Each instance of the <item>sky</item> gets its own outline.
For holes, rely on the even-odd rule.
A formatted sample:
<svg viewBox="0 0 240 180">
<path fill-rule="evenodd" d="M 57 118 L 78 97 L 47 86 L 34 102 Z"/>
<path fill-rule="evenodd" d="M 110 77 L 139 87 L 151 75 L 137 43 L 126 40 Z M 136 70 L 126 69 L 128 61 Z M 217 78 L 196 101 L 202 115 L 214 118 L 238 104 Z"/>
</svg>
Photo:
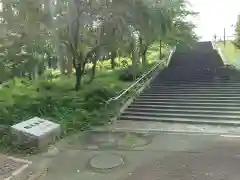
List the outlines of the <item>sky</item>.
<svg viewBox="0 0 240 180">
<path fill-rule="evenodd" d="M 224 31 L 224 26 L 226 29 L 226 35 L 229 38 L 234 35 L 234 27 L 231 25 L 235 25 L 237 20 L 237 17 L 240 12 L 240 0 L 188 0 L 190 3 L 193 10 L 200 13 L 196 18 L 192 19 L 197 26 L 196 31 L 197 34 L 202 37 L 202 40 L 212 40 L 214 33 L 215 35 L 223 37 Z"/>
<path fill-rule="evenodd" d="M 197 25 L 196 32 L 198 35 L 202 37 L 202 40 L 212 40 L 212 39 L 215 33 L 218 37 L 220 36 L 223 37 L 224 32 L 224 28 L 226 28 L 226 34 L 227 38 L 231 38 L 234 34 L 234 29 L 233 25 L 237 24 L 236 23 L 238 14 L 240 14 L 240 0 L 188 0 L 190 3 L 191 7 L 194 11 L 199 12 L 198 16 L 189 20 L 192 20 Z M 1 3 L 0 5 L 0 10 L 1 8 Z"/>
</svg>

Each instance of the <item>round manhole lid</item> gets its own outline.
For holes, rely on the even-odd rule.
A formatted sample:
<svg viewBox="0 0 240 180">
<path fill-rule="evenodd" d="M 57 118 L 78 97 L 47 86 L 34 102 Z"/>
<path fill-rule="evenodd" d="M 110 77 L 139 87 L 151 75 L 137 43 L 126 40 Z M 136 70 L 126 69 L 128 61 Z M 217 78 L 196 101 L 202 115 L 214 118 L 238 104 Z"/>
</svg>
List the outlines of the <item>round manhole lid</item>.
<svg viewBox="0 0 240 180">
<path fill-rule="evenodd" d="M 123 158 L 119 155 L 113 154 L 100 154 L 102 155 L 97 155 L 97 156 L 91 159 L 90 164 L 91 167 L 99 170 L 110 170 L 118 167 L 124 163 L 124 162 Z"/>
</svg>

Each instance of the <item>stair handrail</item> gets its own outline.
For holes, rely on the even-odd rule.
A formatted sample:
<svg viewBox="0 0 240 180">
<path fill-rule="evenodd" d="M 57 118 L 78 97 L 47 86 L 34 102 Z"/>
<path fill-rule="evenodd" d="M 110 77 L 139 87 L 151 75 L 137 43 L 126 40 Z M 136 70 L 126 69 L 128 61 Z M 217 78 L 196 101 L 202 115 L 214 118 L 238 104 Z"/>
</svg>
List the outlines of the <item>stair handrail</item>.
<svg viewBox="0 0 240 180">
<path fill-rule="evenodd" d="M 155 64 L 148 72 L 144 73 L 141 77 L 136 80 L 138 81 L 136 81 L 126 89 L 123 91 L 119 91 L 121 92 L 120 94 L 116 96 L 111 98 L 107 101 L 105 102 L 108 104 L 113 101 L 115 101 L 121 98 L 121 97 L 127 93 L 133 88 L 142 80 L 151 73 L 160 65 L 164 63 L 165 62 L 160 60 L 160 62 Z M 176 45 L 170 52 L 168 56 L 167 62 L 167 66 L 172 56 L 176 49 Z"/>
<path fill-rule="evenodd" d="M 170 52 L 169 57 L 168 55 L 167 66 L 168 66 L 172 57 L 172 56 L 175 52 L 176 50 L 176 46 L 174 46 L 172 50 Z"/>
</svg>

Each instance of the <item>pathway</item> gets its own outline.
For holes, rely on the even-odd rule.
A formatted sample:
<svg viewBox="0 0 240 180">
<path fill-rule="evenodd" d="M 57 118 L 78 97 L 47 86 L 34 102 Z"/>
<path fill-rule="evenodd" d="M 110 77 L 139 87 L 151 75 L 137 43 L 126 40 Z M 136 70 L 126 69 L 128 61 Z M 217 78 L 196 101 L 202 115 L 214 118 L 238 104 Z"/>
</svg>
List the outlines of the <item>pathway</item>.
<svg viewBox="0 0 240 180">
<path fill-rule="evenodd" d="M 151 133 L 115 133 L 93 132 L 81 136 L 81 137 L 70 138 L 70 140 L 65 140 L 57 145 L 59 152 L 50 158 L 48 163 L 41 170 L 43 174 L 36 176 L 35 180 L 51 180 L 55 179 L 62 180 L 103 180 L 162 180 L 160 179 L 177 180 L 181 179 L 188 180 L 203 180 L 217 180 L 221 179 L 228 180 L 238 180 L 240 175 L 239 169 L 240 161 L 240 139 L 237 137 L 231 137 L 216 135 L 202 135 Z"/>
</svg>

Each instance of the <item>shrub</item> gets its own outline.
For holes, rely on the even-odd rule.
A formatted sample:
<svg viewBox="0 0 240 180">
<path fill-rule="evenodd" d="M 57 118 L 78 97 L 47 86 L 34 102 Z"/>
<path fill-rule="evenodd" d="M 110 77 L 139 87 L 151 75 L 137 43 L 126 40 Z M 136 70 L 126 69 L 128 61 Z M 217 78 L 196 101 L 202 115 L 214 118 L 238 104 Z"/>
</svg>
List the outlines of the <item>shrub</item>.
<svg viewBox="0 0 240 180">
<path fill-rule="evenodd" d="M 127 59 L 123 59 L 121 62 L 121 66 L 123 67 L 127 67 L 129 64 L 128 65 L 128 60 Z"/>
<path fill-rule="evenodd" d="M 106 101 L 115 95 L 115 92 L 114 92 L 103 87 L 99 87 L 95 89 L 94 89 L 86 94 L 84 100 L 84 105 L 83 107 L 89 111 L 94 111 L 92 110 L 98 109 L 104 106 L 104 103 L 106 103 Z"/>
<path fill-rule="evenodd" d="M 133 75 L 134 69 L 133 71 L 133 66 L 130 66 L 126 68 L 121 71 L 120 70 L 119 80 L 124 81 L 132 81 L 136 80 L 134 78 L 134 73 Z M 138 69 L 137 67 L 136 72 L 136 78 L 139 78 L 140 77 L 142 73 L 139 67 Z"/>
</svg>

